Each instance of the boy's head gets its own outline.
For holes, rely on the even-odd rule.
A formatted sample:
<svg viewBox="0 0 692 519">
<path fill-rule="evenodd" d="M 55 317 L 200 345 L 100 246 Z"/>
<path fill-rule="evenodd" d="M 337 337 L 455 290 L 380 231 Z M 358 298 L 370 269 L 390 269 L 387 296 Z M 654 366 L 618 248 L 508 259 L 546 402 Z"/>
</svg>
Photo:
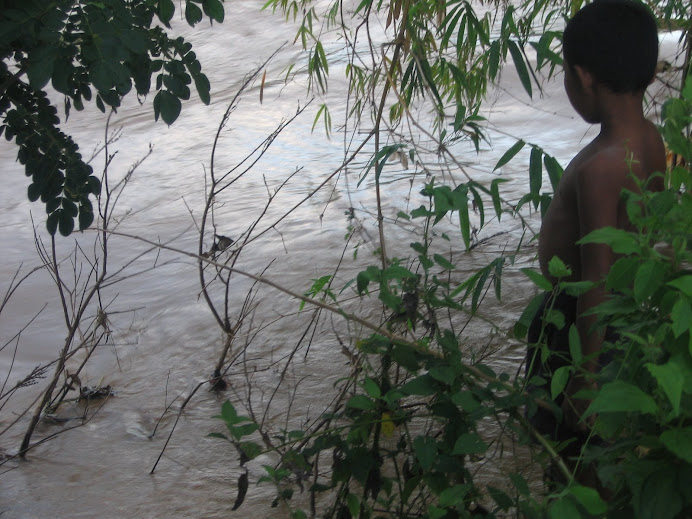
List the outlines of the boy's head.
<svg viewBox="0 0 692 519">
<path fill-rule="evenodd" d="M 615 93 L 635 92 L 644 91 L 653 78 L 658 57 L 658 39 L 656 22 L 647 7 L 635 0 L 596 0 L 582 8 L 568 23 L 563 34 L 563 55 L 568 67 L 580 66 L 590 72 L 594 79 Z"/>
</svg>

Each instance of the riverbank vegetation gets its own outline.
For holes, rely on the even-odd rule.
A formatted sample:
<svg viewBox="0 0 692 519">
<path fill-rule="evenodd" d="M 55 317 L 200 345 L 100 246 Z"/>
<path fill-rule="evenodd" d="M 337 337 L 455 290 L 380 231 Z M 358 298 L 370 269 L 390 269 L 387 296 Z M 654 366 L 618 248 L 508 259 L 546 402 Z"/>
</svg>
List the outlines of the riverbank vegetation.
<svg viewBox="0 0 692 519">
<path fill-rule="evenodd" d="M 406 0 L 324 4 L 271 0 L 264 5 L 298 27 L 294 43 L 304 48 L 306 60 L 284 70 L 283 81 L 306 81 L 317 106 L 313 129 L 344 137 L 344 162 L 297 205 L 350 176 L 370 197 L 346 210 L 347 230 L 339 263 L 303 285 L 302 293 L 273 281 L 265 264 L 250 273 L 240 268 L 258 236 L 276 229 L 297 207 L 277 207 L 277 197 L 294 175 L 267 187 L 266 204 L 252 223 L 229 240 L 215 215 L 233 203 L 233 188 L 253 170 L 276 139 L 306 108 L 284 121 L 243 160 L 228 168 L 215 155 L 235 109 L 252 84 L 264 92 L 266 63 L 249 75 L 221 118 L 205 180 L 206 194 L 200 219 L 193 219 L 198 236 L 196 258 L 201 293 L 222 335 L 221 352 L 204 384 L 229 394 L 218 415 L 224 429 L 211 435 L 226 441 L 238 472 L 234 510 L 240 508 L 257 483 L 277 489 L 265 516 L 360 518 L 391 517 L 626 517 L 661 518 L 688 517 L 692 507 L 687 488 L 692 480 L 692 275 L 689 271 L 692 212 L 690 193 L 692 82 L 689 78 L 691 9 L 686 2 L 663 1 L 650 4 L 663 31 L 675 30 L 680 39 L 678 61 L 661 65 L 668 100 L 648 99 L 672 155 L 663 193 L 626 193 L 634 233 L 604 229 L 586 239 L 609 244 L 621 256 L 604 282 L 616 295 L 597 309 L 600 323 L 616 327 L 620 340 L 608 346 L 614 359 L 598 377 L 588 415 L 598 414 L 592 433 L 606 442 L 587 441 L 578 459 L 563 459 L 564 445 L 552 443 L 535 432 L 524 417 L 539 406 L 550 408 L 582 361 L 576 337 L 570 347 L 576 361 L 546 384 L 543 399 L 528 396 L 522 367 L 497 368 L 488 352 L 501 344 L 523 344 L 534 305 L 530 304 L 511 329 L 500 326 L 482 311 L 503 298 L 503 273 L 519 270 L 517 258 L 534 239 L 535 214 L 543 214 L 563 170 L 539 142 L 518 141 L 488 167 L 496 176 L 474 179 L 454 149 L 464 142 L 474 153 L 486 144 L 492 116 L 483 108 L 489 88 L 505 74 L 516 73 L 527 97 L 540 96 L 545 81 L 561 73 L 561 27 L 582 2 L 471 3 Z M 69 234 L 76 216 L 82 229 L 89 226 L 90 193 L 98 199 L 96 257 L 87 259 L 89 276 L 73 266 L 74 283 L 67 286 L 53 245 L 36 244 L 61 293 L 68 335 L 48 389 L 43 389 L 20 450 L 26 454 L 38 419 L 49 416 L 79 382 L 79 373 L 65 370 L 65 360 L 78 351 L 87 360 L 98 344 L 108 343 L 108 315 L 93 304 L 113 279 L 107 275 L 108 239 L 119 232 L 110 211 L 128 181 L 110 188 L 107 161 L 101 179 L 82 181 L 73 201 L 66 184 L 34 182 L 45 187 L 49 231 Z M 134 75 L 112 84 L 94 72 L 68 92 L 53 75 L 54 88 L 75 104 L 91 80 L 103 105 L 116 107 L 131 78 L 141 96 L 149 92 L 151 75 L 162 69 L 154 110 L 168 124 L 175 120 L 192 78 L 204 103 L 210 93 L 193 52 L 183 41 L 161 39 L 155 52 L 142 46 L 148 76 L 142 80 L 135 57 L 110 56 Z M 248 352 L 260 327 L 254 321 L 262 285 L 282 291 L 308 321 L 295 342 L 285 346 L 265 378 Z M 318 403 L 301 401 L 299 358 L 308 356 L 317 334 L 347 368 Z M 30 52 L 2 94 L 22 85 L 21 95 L 36 97 L 37 111 L 45 111 L 40 91 L 57 69 L 48 65 L 65 56 Z M 504 195 L 503 166 L 527 158 L 528 188 L 519 197 Z M 328 84 L 338 69 L 349 84 L 344 119 L 336 122 Z M 386 205 L 386 190 L 394 169 L 410 181 L 410 197 L 393 208 Z M 519 230 L 504 250 L 475 259 L 487 238 L 502 232 L 509 221 Z M 586 287 L 573 283 L 552 284 L 529 267 L 520 269 L 542 290 L 578 292 Z M 164 25 L 171 21 L 171 2 L 145 3 L 149 25 L 155 13 Z M 586 465 L 598 474 L 602 487 L 590 487 L 574 480 L 575 467 Z M 23 135 L 7 111 L 5 135 L 23 146 Z M 187 1 L 185 15 L 192 26 L 202 17 L 197 2 Z M 375 227 L 374 254 L 367 256 L 360 236 Z M 211 19 L 223 21 L 216 1 L 200 3 Z M 553 260 L 550 274 L 567 277 L 567 266 Z M 15 387 L 14 391 L 46 373 L 47 366 Z M 48 153 L 27 148 L 23 153 L 33 160 Z M 344 266 L 349 257 L 359 260 L 357 273 Z M 88 257 L 76 246 L 72 266 Z M 93 322 L 85 326 L 85 309 L 95 308 Z M 193 390 L 178 409 L 179 418 L 197 390 Z M 519 450 L 524 452 L 522 465 L 511 461 Z M 156 51 L 170 58 L 159 68 Z M 553 475 L 550 485 L 540 481 L 545 471 Z M 565 317 L 555 310 L 550 316 L 557 324 Z M 431 156 L 443 167 L 431 172 Z M 169 245 L 151 241 L 152 251 Z M 45 193 L 29 188 L 34 200 Z"/>
</svg>

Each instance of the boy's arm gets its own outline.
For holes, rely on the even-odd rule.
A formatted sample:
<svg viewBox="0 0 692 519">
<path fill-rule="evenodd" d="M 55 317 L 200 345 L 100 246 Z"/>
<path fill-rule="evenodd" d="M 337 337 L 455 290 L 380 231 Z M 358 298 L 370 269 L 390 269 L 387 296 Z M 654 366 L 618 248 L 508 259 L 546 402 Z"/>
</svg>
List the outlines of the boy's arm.
<svg viewBox="0 0 692 519">
<path fill-rule="evenodd" d="M 580 232 L 582 237 L 599 228 L 618 226 L 618 209 L 620 194 L 626 174 L 624 160 L 620 157 L 613 157 L 606 154 L 598 154 L 576 174 L 576 191 Z M 598 354 L 602 347 L 604 331 L 591 331 L 597 319 L 595 315 L 583 315 L 606 299 L 606 291 L 601 283 L 578 298 L 576 323 L 580 338 L 583 356 L 590 359 L 585 363 L 584 368 L 592 373 L 598 371 Z M 607 275 L 614 260 L 613 252 L 609 246 L 602 244 L 584 244 L 580 248 L 581 280 L 599 282 Z M 566 404 L 563 408 L 567 422 L 575 425 L 590 403 L 586 400 L 575 400 L 570 398 L 580 390 L 593 387 L 588 376 L 576 374 L 571 379 L 566 391 Z"/>
</svg>

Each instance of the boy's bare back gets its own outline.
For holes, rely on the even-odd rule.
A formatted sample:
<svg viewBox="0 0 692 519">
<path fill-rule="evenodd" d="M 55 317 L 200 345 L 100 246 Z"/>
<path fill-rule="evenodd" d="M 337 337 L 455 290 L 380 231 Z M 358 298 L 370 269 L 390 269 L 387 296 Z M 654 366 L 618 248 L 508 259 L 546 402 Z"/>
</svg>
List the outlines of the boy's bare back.
<svg viewBox="0 0 692 519">
<path fill-rule="evenodd" d="M 614 135 L 600 135 L 580 152 L 571 162 L 565 171 L 551 204 L 543 220 L 539 242 L 539 260 L 542 273 L 550 279 L 548 263 L 553 256 L 559 256 L 572 270 L 572 280 L 600 280 L 593 275 L 602 274 L 612 263 L 609 252 L 602 259 L 607 265 L 591 265 L 599 260 L 598 250 L 592 251 L 587 245 L 584 251 L 575 243 L 590 231 L 602 227 L 629 228 L 629 221 L 620 195 L 623 189 L 637 190 L 630 173 L 643 181 L 649 179 L 652 173 L 665 171 L 665 152 L 660 136 L 654 125 L 642 118 L 641 124 L 626 128 Z M 662 189 L 662 178 L 655 177 L 649 187 L 655 191 Z"/>
</svg>

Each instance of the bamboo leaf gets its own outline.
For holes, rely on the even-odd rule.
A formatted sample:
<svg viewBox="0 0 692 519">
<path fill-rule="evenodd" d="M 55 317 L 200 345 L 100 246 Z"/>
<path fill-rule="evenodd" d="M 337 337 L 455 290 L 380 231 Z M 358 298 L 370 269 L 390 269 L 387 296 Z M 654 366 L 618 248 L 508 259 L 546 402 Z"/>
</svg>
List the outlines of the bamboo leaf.
<svg viewBox="0 0 692 519">
<path fill-rule="evenodd" d="M 518 74 L 523 87 L 529 95 L 529 97 L 532 97 L 532 88 L 531 81 L 527 67 L 524 58 L 520 49 L 516 42 L 512 40 L 508 40 L 508 47 L 515 65 Z"/>
<path fill-rule="evenodd" d="M 540 148 L 533 146 L 531 150 L 529 168 L 529 176 L 530 192 L 534 199 L 534 207 L 537 208 L 537 204 L 540 199 L 540 191 L 542 183 L 542 164 L 541 160 L 542 156 L 542 151 Z"/>
<path fill-rule="evenodd" d="M 500 168 L 506 164 L 523 148 L 526 143 L 521 139 L 515 143 L 510 149 L 506 151 L 495 166 L 493 172 Z"/>
</svg>

